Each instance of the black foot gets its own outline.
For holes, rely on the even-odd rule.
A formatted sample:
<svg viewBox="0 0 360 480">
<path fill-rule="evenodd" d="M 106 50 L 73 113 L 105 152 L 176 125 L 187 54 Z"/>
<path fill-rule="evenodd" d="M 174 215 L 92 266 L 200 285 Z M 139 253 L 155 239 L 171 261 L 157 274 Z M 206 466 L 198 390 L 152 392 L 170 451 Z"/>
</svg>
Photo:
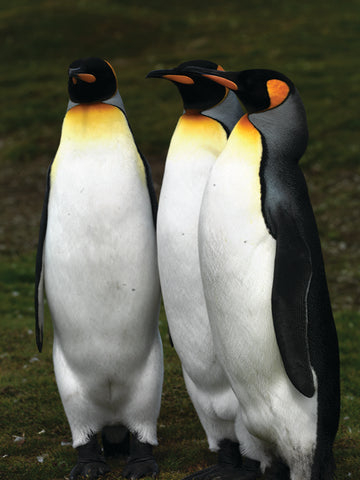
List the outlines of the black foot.
<svg viewBox="0 0 360 480">
<path fill-rule="evenodd" d="M 107 464 L 99 462 L 92 462 L 90 463 L 77 463 L 70 473 L 69 480 L 76 480 L 74 479 L 83 480 L 97 480 L 105 475 L 111 471 Z"/>
<path fill-rule="evenodd" d="M 130 438 L 130 455 L 122 472 L 122 476 L 132 480 L 139 479 L 143 477 L 151 477 L 156 478 L 159 473 L 159 468 L 152 453 L 152 445 L 140 442 L 136 437 L 132 436 Z"/>
<path fill-rule="evenodd" d="M 69 476 L 69 480 L 83 479 L 90 480 L 95 480 L 107 474 L 110 470 L 109 466 L 106 463 L 104 457 L 101 456 L 99 447 L 96 436 L 92 436 L 88 443 L 77 448 L 78 454 L 78 462 L 72 470 Z"/>
<path fill-rule="evenodd" d="M 265 480 L 290 480 L 290 471 L 288 466 L 283 463 L 279 461 L 273 463 L 270 468 L 267 468 L 265 472 Z"/>
<path fill-rule="evenodd" d="M 257 472 L 253 469 L 249 470 L 243 466 L 236 468 L 232 467 L 224 467 L 219 465 L 215 465 L 208 468 L 197 472 L 191 475 L 184 478 L 183 480 L 256 480 L 261 478 L 261 473 L 257 468 Z"/>
<path fill-rule="evenodd" d="M 125 431 L 124 427 L 111 427 L 110 431 L 108 426 L 102 430 L 102 441 L 104 453 L 105 457 L 108 458 L 124 456 L 128 456 L 130 453 L 130 434 L 128 430 Z M 116 430 L 118 430 L 119 435 L 118 436 Z"/>
<path fill-rule="evenodd" d="M 228 440 L 222 440 L 219 444 L 220 449 L 218 455 L 218 464 L 197 472 L 184 478 L 183 480 L 257 480 L 261 475 L 259 462 L 246 458 L 242 458 L 239 449 L 239 444 Z"/>
</svg>

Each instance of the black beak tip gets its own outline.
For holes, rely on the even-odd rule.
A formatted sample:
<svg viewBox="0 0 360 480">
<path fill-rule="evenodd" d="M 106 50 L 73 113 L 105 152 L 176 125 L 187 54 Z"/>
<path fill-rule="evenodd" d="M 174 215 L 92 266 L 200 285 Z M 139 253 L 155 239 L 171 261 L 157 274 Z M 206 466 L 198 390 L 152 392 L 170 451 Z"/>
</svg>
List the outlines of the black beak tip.
<svg viewBox="0 0 360 480">
<path fill-rule="evenodd" d="M 164 74 L 166 74 L 167 73 L 161 70 L 153 70 L 148 73 L 145 78 L 162 78 Z"/>
</svg>

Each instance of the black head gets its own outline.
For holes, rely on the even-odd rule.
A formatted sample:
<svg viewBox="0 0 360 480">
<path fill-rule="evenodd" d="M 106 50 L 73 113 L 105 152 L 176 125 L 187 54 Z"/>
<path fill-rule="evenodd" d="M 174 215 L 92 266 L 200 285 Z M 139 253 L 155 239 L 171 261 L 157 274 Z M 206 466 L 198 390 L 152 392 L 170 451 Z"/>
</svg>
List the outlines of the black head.
<svg viewBox="0 0 360 480">
<path fill-rule="evenodd" d="M 193 67 L 189 67 L 193 71 L 217 83 L 234 91 L 245 107 L 248 113 L 253 113 L 273 108 L 284 102 L 289 95 L 295 88 L 292 82 L 284 75 L 276 71 L 263 69 L 246 70 L 238 72 L 213 71 Z"/>
<path fill-rule="evenodd" d="M 203 111 L 212 108 L 224 99 L 228 91 L 227 88 L 189 70 L 192 67 L 209 70 L 210 72 L 223 71 L 222 67 L 210 61 L 202 60 L 194 60 L 181 63 L 179 66 L 172 69 L 159 70 L 151 71 L 146 78 L 163 78 L 172 81 L 178 88 L 183 100 L 185 110 L 190 110 Z"/>
<path fill-rule="evenodd" d="M 115 73 L 111 65 L 103 59 L 92 57 L 75 60 L 70 64 L 69 69 L 68 89 L 70 98 L 74 103 L 89 103 L 102 101 L 110 98 L 117 92 L 117 81 Z"/>
</svg>

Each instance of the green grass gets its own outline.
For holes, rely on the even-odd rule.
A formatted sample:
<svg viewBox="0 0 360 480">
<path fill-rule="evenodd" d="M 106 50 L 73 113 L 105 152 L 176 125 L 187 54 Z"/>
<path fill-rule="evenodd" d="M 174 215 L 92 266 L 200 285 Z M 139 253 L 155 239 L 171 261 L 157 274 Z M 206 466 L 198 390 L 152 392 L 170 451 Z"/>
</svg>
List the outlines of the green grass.
<svg viewBox="0 0 360 480">
<path fill-rule="evenodd" d="M 120 89 L 138 141 L 146 151 L 163 153 L 174 124 L 174 114 L 182 109 L 171 85 L 156 81 L 143 79 L 148 71 L 159 66 L 172 66 L 188 58 L 208 58 L 220 62 L 227 70 L 260 67 L 271 67 L 287 73 L 295 81 L 303 95 L 308 110 L 312 141 L 306 158 L 310 163 L 317 162 L 325 144 L 330 151 L 327 164 L 354 163 L 358 149 L 354 134 L 359 127 L 359 120 L 354 115 L 354 103 L 359 100 L 358 86 L 360 78 L 359 59 L 359 3 L 355 0 L 349 0 L 340 7 L 334 1 L 321 0 L 314 2 L 279 1 L 276 5 L 260 0 L 241 6 L 235 0 L 220 4 L 216 1 L 184 1 L 171 7 L 163 0 L 149 2 L 133 1 L 129 7 L 125 2 L 111 1 L 51 1 L 17 2 L 10 7 L 2 0 L 0 4 L 0 33 L 4 41 L 0 56 L 0 87 L 7 94 L 1 96 L 1 111 L 0 134 L 3 138 L 2 159 L 18 160 L 31 159 L 35 153 L 48 154 L 56 149 L 60 124 L 66 105 L 66 68 L 73 59 L 88 55 L 104 56 L 112 61 L 118 73 Z"/>
<path fill-rule="evenodd" d="M 266 67 L 282 71 L 294 81 L 301 93 L 307 110 L 310 134 L 309 146 L 302 161 L 319 226 L 339 337 L 341 357 L 342 406 L 340 427 L 335 446 L 339 480 L 356 479 L 360 470 L 360 383 L 359 376 L 360 298 L 358 196 L 360 179 L 358 134 L 359 130 L 360 38 L 360 3 L 356 0 L 341 3 L 330 0 L 312 2 L 255 0 L 251 2 L 203 0 L 184 0 L 173 5 L 165 0 L 141 1 L 95 0 L 17 0 L 11 3 L 0 0 L 0 36 L 2 43 L 0 54 L 0 307 L 1 311 L 0 366 L 0 480 L 59 479 L 71 470 L 76 456 L 69 445 L 70 433 L 55 384 L 51 356 L 52 328 L 48 317 L 45 330 L 44 353 L 38 354 L 35 345 L 33 318 L 33 276 L 35 248 L 46 170 L 57 148 L 62 120 L 67 102 L 67 68 L 70 62 L 82 56 L 95 55 L 109 59 L 117 71 L 120 90 L 138 145 L 151 162 L 156 183 L 160 185 L 164 161 L 170 137 L 182 108 L 178 94 L 171 83 L 144 79 L 151 69 L 174 66 L 188 59 L 203 58 L 219 62 L 227 69 Z M 164 480 L 179 480 L 188 472 L 209 464 L 216 457 L 208 451 L 204 435 L 185 390 L 179 362 L 168 341 L 165 314 L 161 312 L 161 328 L 165 351 L 165 380 L 159 428 L 159 446 L 156 451 Z M 122 462 L 112 462 L 113 472 L 109 479 L 119 479 Z"/>
</svg>

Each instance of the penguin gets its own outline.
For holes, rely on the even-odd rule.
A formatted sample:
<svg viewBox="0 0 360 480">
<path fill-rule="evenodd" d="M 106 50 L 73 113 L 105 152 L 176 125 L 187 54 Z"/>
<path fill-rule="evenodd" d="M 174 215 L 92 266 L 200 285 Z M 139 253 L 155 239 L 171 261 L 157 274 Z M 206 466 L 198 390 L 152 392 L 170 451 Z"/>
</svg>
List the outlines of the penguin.
<svg viewBox="0 0 360 480">
<path fill-rule="evenodd" d="M 178 121 L 169 146 L 159 200 L 157 223 L 158 262 L 163 300 L 172 341 L 181 362 L 183 375 L 187 390 L 206 434 L 210 450 L 218 452 L 218 463 L 185 478 L 250 479 L 256 478 L 259 462 L 241 458 L 239 447 L 244 434 L 240 434 L 241 415 L 238 401 L 223 369 L 217 359 L 210 329 L 201 279 L 198 249 L 198 224 L 201 201 L 206 183 L 213 165 L 226 144 L 229 133 L 243 114 L 242 108 L 235 94 L 227 88 L 188 72 L 188 66 L 199 66 L 217 71 L 223 68 L 213 62 L 202 60 L 191 60 L 171 69 L 156 70 L 149 73 L 147 78 L 161 78 L 169 80 L 176 86 L 182 98 L 184 110 Z"/>
<path fill-rule="evenodd" d="M 118 88 L 116 74 L 109 62 L 95 57 L 78 59 L 70 64 L 68 75 L 69 104 L 63 123 L 59 147 L 48 172 L 44 205 L 41 220 L 36 265 L 36 286 L 35 301 L 37 346 L 41 352 L 43 341 L 43 301 L 45 289 L 54 329 L 53 358 L 56 381 L 64 409 L 72 432 L 73 446 L 78 451 L 78 461 L 70 474 L 70 480 L 81 478 L 95 479 L 110 471 L 97 441 L 97 433 L 103 432 L 104 448 L 121 442 L 127 431 L 131 432 L 128 460 L 122 474 L 131 479 L 157 475 L 159 470 L 151 449 L 157 443 L 156 425 L 160 407 L 163 375 L 163 356 L 158 324 L 160 289 L 157 261 L 155 227 L 157 206 L 149 166 L 135 144 Z"/>
<path fill-rule="evenodd" d="M 337 335 L 332 313 L 318 231 L 303 173 L 298 163 L 306 149 L 308 140 L 306 113 L 299 93 L 292 81 L 279 72 L 263 69 L 223 72 L 192 67 L 192 71 L 234 91 L 247 111 L 234 128 L 223 151 L 212 168 L 205 190 L 200 211 L 198 240 L 202 283 L 216 352 L 239 401 L 245 427 L 259 442 L 260 449 L 267 458 L 260 464 L 268 479 L 287 480 L 330 480 L 334 478 L 333 444 L 339 422 L 339 357 Z"/>
</svg>

